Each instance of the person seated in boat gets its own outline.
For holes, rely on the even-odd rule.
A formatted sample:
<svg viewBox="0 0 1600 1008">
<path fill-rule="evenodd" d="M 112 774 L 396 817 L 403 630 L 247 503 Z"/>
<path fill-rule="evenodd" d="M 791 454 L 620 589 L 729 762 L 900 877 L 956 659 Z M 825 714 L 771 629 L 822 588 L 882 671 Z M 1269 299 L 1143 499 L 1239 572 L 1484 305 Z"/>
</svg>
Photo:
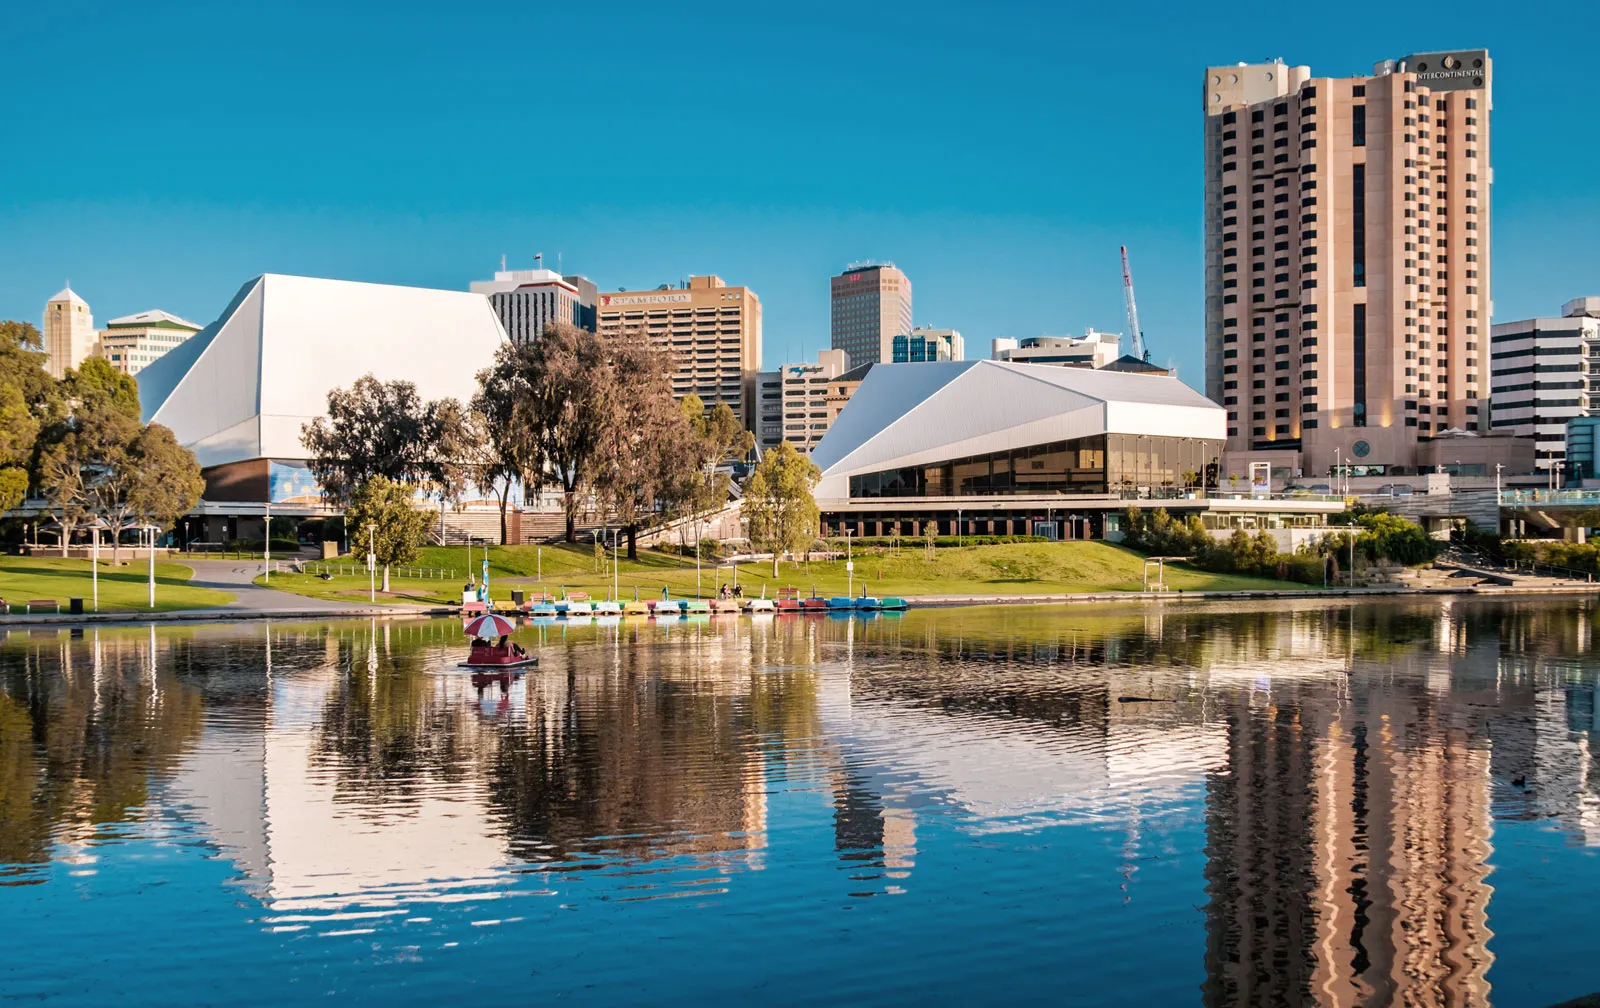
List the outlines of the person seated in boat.
<svg viewBox="0 0 1600 1008">
<path fill-rule="evenodd" d="M 511 651 L 514 657 L 521 659 L 526 657 L 527 653 L 523 647 L 519 644 L 513 643 L 511 646 Z"/>
<path fill-rule="evenodd" d="M 735 585 L 732 590 L 732 596 L 736 599 L 743 599 L 744 595 L 742 586 Z"/>
</svg>

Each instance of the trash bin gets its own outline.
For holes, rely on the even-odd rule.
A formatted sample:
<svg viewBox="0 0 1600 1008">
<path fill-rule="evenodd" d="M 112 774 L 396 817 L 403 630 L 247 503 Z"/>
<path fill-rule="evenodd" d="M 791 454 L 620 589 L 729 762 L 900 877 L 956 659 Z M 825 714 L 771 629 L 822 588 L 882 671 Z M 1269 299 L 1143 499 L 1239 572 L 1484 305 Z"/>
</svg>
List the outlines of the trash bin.
<svg viewBox="0 0 1600 1008">
<path fill-rule="evenodd" d="M 69 613 L 73 615 L 80 615 L 84 614 L 84 602 L 83 598 L 69 598 Z"/>
<path fill-rule="evenodd" d="M 514 606 L 521 607 L 525 601 L 525 591 L 520 589 L 514 589 L 511 593 L 512 602 Z"/>
</svg>

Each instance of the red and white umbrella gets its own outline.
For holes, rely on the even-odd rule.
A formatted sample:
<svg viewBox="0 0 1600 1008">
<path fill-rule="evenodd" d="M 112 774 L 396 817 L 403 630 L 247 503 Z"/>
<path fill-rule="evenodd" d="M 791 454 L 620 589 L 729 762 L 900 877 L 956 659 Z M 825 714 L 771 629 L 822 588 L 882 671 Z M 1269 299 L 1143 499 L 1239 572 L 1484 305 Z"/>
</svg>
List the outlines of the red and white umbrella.
<svg viewBox="0 0 1600 1008">
<path fill-rule="evenodd" d="M 467 635 L 474 637 L 489 639 L 512 634 L 515 628 L 511 622 L 502 616 L 491 614 L 486 614 L 472 619 L 466 622 L 464 630 Z"/>
</svg>

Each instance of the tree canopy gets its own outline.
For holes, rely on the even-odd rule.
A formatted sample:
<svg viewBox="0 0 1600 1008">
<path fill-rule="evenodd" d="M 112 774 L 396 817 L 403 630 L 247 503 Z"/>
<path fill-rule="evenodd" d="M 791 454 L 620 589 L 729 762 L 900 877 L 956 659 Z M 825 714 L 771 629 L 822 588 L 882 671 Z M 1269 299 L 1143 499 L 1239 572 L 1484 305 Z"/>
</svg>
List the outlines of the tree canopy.
<svg viewBox="0 0 1600 1008">
<path fill-rule="evenodd" d="M 819 468 L 807 457 L 798 453 L 790 443 L 784 442 L 767 452 L 744 487 L 744 512 L 749 521 L 751 541 L 760 549 L 773 552 L 773 576 L 778 576 L 778 562 L 781 555 L 800 551 L 815 541 L 820 515 L 811 490 L 821 474 Z"/>
<path fill-rule="evenodd" d="M 357 380 L 349 389 L 330 389 L 327 398 L 327 415 L 302 426 L 301 438 L 310 456 L 309 467 L 326 494 L 338 501 L 350 501 L 358 488 L 379 475 L 391 481 L 415 486 L 439 475 L 434 449 L 440 444 L 440 403 L 422 401 L 413 383 L 400 380 L 381 382 L 370 373 Z"/>
<path fill-rule="evenodd" d="M 425 540 L 429 517 L 415 506 L 414 491 L 410 486 L 379 475 L 370 478 L 355 489 L 345 515 L 353 552 L 360 553 L 370 541 L 377 562 L 383 566 L 382 591 L 390 591 L 390 566 L 413 562 Z"/>
</svg>

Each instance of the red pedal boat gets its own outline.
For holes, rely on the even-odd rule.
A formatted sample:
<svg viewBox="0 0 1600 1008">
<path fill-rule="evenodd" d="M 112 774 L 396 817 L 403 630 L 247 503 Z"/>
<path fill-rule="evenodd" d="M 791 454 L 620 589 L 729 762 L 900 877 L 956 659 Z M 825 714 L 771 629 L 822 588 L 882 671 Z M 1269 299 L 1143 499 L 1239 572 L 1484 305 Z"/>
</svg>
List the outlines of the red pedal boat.
<svg viewBox="0 0 1600 1008">
<path fill-rule="evenodd" d="M 464 630 L 472 639 L 468 660 L 458 667 L 476 670 L 507 670 L 538 665 L 538 658 L 527 653 L 521 646 L 510 641 L 509 637 L 516 627 L 504 617 L 489 614 L 466 621 Z M 491 643 L 492 637 L 499 637 L 498 641 Z"/>
</svg>

